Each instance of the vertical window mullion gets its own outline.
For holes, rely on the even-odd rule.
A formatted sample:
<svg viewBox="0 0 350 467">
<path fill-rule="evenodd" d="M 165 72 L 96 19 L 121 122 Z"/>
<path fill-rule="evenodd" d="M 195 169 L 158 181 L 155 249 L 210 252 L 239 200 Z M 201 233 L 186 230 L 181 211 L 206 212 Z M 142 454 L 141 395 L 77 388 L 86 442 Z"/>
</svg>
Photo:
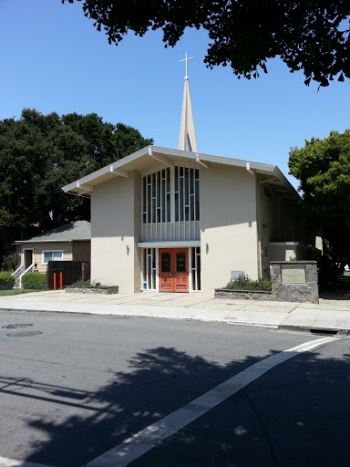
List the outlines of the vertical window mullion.
<svg viewBox="0 0 350 467">
<path fill-rule="evenodd" d="M 160 223 L 161 221 L 161 196 L 160 192 L 161 188 L 161 171 L 158 171 L 156 174 L 156 189 L 155 193 L 156 197 L 156 223 Z"/>
<path fill-rule="evenodd" d="M 175 236 L 176 207 L 175 196 L 175 189 L 176 167 L 169 167 L 167 170 L 167 210 L 168 210 L 167 214 L 168 216 L 167 221 L 169 225 L 167 229 L 167 238 L 174 238 Z"/>
<path fill-rule="evenodd" d="M 190 220 L 193 221 L 195 220 L 195 201 L 194 182 L 195 184 L 194 177 L 194 169 L 191 169 L 191 174 L 190 193 Z"/>
<path fill-rule="evenodd" d="M 152 178 L 151 176 L 152 184 L 152 200 L 151 204 L 152 214 L 152 222 L 154 225 L 156 218 L 156 174 L 154 173 L 152 173 Z"/>
<path fill-rule="evenodd" d="M 142 219 L 141 222 L 144 223 L 145 223 L 145 210 L 146 212 L 145 205 L 145 188 L 146 184 L 144 176 L 142 179 L 142 216 L 141 214 Z"/>
<path fill-rule="evenodd" d="M 200 184 L 199 173 L 198 169 L 196 169 L 195 178 L 195 194 L 196 192 L 195 201 L 195 209 L 196 213 L 195 220 L 198 221 L 200 220 Z"/>
<path fill-rule="evenodd" d="M 183 167 L 180 167 L 179 189 L 180 199 L 180 203 L 179 201 L 180 207 L 180 221 L 183 222 L 184 218 L 184 178 Z"/>
<path fill-rule="evenodd" d="M 151 178 L 149 174 L 147 177 L 147 208 L 148 212 L 147 216 L 148 222 L 149 224 L 151 221 Z"/>
<path fill-rule="evenodd" d="M 179 175 L 178 168 L 177 166 L 172 170 L 171 183 L 171 198 L 172 202 L 171 207 L 171 222 L 177 222 L 179 219 L 178 215 L 179 215 L 178 209 L 179 201 L 178 189 L 179 183 Z"/>
<path fill-rule="evenodd" d="M 200 247 L 196 247 L 196 256 L 197 262 L 196 262 L 197 280 L 197 290 L 201 290 L 201 254 Z"/>
<path fill-rule="evenodd" d="M 165 171 L 164 169 L 161 173 L 161 179 L 160 181 L 161 185 L 160 190 L 160 195 L 161 199 L 160 202 L 161 210 L 161 214 L 160 219 L 163 224 L 164 220 L 165 214 L 164 198 L 165 180 Z"/>
</svg>

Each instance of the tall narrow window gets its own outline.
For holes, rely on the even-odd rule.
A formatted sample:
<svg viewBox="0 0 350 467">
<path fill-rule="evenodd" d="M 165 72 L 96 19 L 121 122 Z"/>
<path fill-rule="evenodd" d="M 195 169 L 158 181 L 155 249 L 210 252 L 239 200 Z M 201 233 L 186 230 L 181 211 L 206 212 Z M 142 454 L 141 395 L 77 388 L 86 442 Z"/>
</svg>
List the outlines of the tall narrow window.
<svg viewBox="0 0 350 467">
<path fill-rule="evenodd" d="M 200 208 L 199 197 L 199 173 L 198 169 L 175 167 L 174 175 L 175 177 L 175 194 L 174 192 L 175 200 L 175 222 L 194 221 L 198 221 L 200 217 L 199 208 Z"/>
<path fill-rule="evenodd" d="M 156 248 L 147 248 L 143 250 L 143 290 L 156 290 Z"/>
<path fill-rule="evenodd" d="M 171 216 L 171 194 L 170 173 L 170 169 L 167 169 L 166 174 L 167 174 L 166 179 L 166 188 L 167 186 L 166 197 L 167 202 L 166 205 L 166 222 L 170 222 Z"/>
<path fill-rule="evenodd" d="M 193 247 L 191 250 L 191 269 L 192 287 L 192 291 L 200 291 L 201 289 L 201 274 L 200 247 Z"/>
<path fill-rule="evenodd" d="M 142 189 L 143 203 L 142 221 L 144 224 L 157 223 L 167 223 L 171 221 L 171 211 L 172 199 L 175 211 L 174 216 L 175 222 L 199 221 L 200 217 L 199 171 L 198 169 L 191 168 L 187 167 L 175 166 L 173 172 L 168 168 L 162 170 L 143 177 L 143 185 Z M 171 172 L 174 177 L 173 184 L 175 190 L 171 194 Z"/>
<path fill-rule="evenodd" d="M 195 188 L 194 192 L 195 204 L 195 220 L 198 221 L 200 220 L 200 202 L 199 183 L 199 172 L 197 169 L 195 172 Z"/>
<path fill-rule="evenodd" d="M 175 174 L 175 178 L 174 185 L 175 191 L 174 195 L 175 199 L 175 222 L 178 222 L 179 220 L 179 168 L 177 167 L 175 167 L 174 174 Z"/>
<path fill-rule="evenodd" d="M 152 222 L 151 221 L 151 177 L 150 174 L 147 178 L 147 214 L 148 212 L 147 219 L 148 223 Z"/>
</svg>

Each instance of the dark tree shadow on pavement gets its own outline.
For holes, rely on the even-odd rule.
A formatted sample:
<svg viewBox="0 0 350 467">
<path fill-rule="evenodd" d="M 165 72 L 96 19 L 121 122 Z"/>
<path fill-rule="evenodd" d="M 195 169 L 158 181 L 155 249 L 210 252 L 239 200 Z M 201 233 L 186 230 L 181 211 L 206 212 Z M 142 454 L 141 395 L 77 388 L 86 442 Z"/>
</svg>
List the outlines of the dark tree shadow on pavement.
<svg viewBox="0 0 350 467">
<path fill-rule="evenodd" d="M 317 353 L 304 354 L 276 367 L 222 404 L 179 432 L 176 437 L 167 439 L 133 464 L 146 467 L 150 466 L 253 467 L 257 465 L 272 466 L 346 466 L 347 456 L 334 463 L 334 448 L 340 456 L 347 453 L 346 427 L 349 419 L 350 369 L 350 354 L 348 340 L 344 340 L 342 359 L 319 358 Z M 256 357 L 248 357 L 241 361 L 235 361 L 223 366 L 200 357 L 194 357 L 171 348 L 158 347 L 137 354 L 130 362 L 129 371 L 112 373 L 110 382 L 95 392 L 86 392 L 47 384 L 43 398 L 60 397 L 61 403 L 76 409 L 76 413 L 59 422 L 44 414 L 36 419 L 28 420 L 28 424 L 34 431 L 38 430 L 46 435 L 47 441 L 33 441 L 27 461 L 61 467 L 80 467 L 149 425 L 155 422 L 260 360 Z M 265 358 L 278 352 L 271 351 Z M 27 384 L 23 381 L 17 384 Z"/>
<path fill-rule="evenodd" d="M 81 415 L 70 416 L 61 424 L 44 415 L 29 423 L 31 427 L 44 433 L 49 436 L 49 442 L 32 444 L 32 454 L 26 461 L 58 466 L 80 466 L 95 458 L 137 432 L 191 401 L 247 367 L 257 362 L 258 358 L 248 358 L 244 361 L 232 362 L 224 367 L 199 357 L 194 357 L 174 349 L 161 347 L 148 350 L 137 354 L 130 363 L 130 372 L 116 372 L 108 385 L 102 387 L 95 393 L 76 392 L 62 388 L 56 388 L 51 392 L 53 396 L 61 395 L 64 403 L 76 405 Z M 81 406 L 85 407 L 85 413 L 81 414 Z M 57 457 L 53 465 L 54 452 Z"/>
<path fill-rule="evenodd" d="M 320 288 L 319 293 L 320 298 L 330 300 L 350 300 L 350 273 L 345 273 L 342 277 L 338 278 L 337 283 L 332 285 L 330 284 L 326 285 Z"/>
</svg>

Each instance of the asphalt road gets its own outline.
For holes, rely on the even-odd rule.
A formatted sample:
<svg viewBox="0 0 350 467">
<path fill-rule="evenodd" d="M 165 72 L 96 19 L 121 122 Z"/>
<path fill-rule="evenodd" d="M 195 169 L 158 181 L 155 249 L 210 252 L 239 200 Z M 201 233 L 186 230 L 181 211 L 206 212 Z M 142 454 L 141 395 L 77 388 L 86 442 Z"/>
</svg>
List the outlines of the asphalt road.
<svg viewBox="0 0 350 467">
<path fill-rule="evenodd" d="M 173 321 L 150 319 L 134 319 L 48 313 L 0 312 L 0 466 L 16 465 L 13 460 L 60 467 L 78 467 L 90 462 L 90 466 L 126 465 L 127 456 L 117 463 L 113 457 L 115 447 L 127 445 L 127 452 L 134 466 L 327 466 L 348 466 L 348 426 L 350 407 L 350 339 L 332 339 L 324 345 L 300 354 L 286 350 L 307 342 L 316 343 L 320 337 L 303 334 L 279 333 L 262 329 L 185 321 Z M 144 430 L 152 431 L 147 443 L 154 449 L 139 450 L 145 443 Z M 158 435 L 170 428 L 175 432 L 169 437 Z M 191 421 L 191 411 L 201 413 Z M 218 385 L 228 381 L 225 391 Z M 251 382 L 247 385 L 247 375 L 251 375 Z M 136 442 L 135 433 L 140 433 Z"/>
</svg>

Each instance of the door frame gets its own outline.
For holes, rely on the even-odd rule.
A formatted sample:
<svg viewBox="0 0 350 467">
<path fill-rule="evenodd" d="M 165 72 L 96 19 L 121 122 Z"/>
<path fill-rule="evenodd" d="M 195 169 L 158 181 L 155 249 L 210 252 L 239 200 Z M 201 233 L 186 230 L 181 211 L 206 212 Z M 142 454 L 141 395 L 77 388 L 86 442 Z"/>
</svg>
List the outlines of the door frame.
<svg viewBox="0 0 350 467">
<path fill-rule="evenodd" d="M 201 244 L 197 241 L 189 241 L 184 244 L 180 244 L 183 242 L 159 242 L 155 243 L 151 242 L 147 243 L 143 242 L 139 242 L 137 246 L 138 246 L 140 254 L 140 292 L 149 293 L 156 293 L 160 292 L 159 267 L 160 253 L 159 255 L 160 250 L 165 249 L 182 248 L 187 250 L 188 252 L 188 293 L 195 293 L 202 292 L 201 283 L 201 266 L 197 267 L 198 254 L 201 258 Z M 153 278 L 149 279 L 149 275 L 152 274 L 153 269 L 150 269 L 148 265 L 148 253 L 155 255 L 155 282 L 153 282 Z M 193 287 L 193 281 L 192 276 L 195 265 L 195 276 L 196 280 L 195 287 Z M 195 264 L 193 264 L 193 250 L 195 250 Z M 146 252 L 151 249 L 153 253 Z M 152 288 L 147 288 L 151 284 Z M 199 283 L 197 279 L 199 274 Z"/>
<path fill-rule="evenodd" d="M 31 264 L 34 264 L 34 248 L 23 248 L 23 263 L 25 271 Z M 26 253 L 28 252 L 31 251 L 32 257 L 32 262 L 29 264 L 27 264 L 26 259 Z"/>
<path fill-rule="evenodd" d="M 158 292 L 163 293 L 168 291 L 164 290 L 161 290 L 161 282 L 162 278 L 161 273 L 161 258 L 162 250 L 172 253 L 171 254 L 170 266 L 173 270 L 176 263 L 176 252 L 185 252 L 186 256 L 186 272 L 181 276 L 186 278 L 186 290 L 176 290 L 176 276 L 176 271 L 169 271 L 169 277 L 172 283 L 169 293 L 190 293 L 190 248 L 185 246 L 183 247 L 162 247 L 158 248 L 157 269 L 158 267 L 157 276 L 158 281 L 157 288 Z"/>
</svg>

